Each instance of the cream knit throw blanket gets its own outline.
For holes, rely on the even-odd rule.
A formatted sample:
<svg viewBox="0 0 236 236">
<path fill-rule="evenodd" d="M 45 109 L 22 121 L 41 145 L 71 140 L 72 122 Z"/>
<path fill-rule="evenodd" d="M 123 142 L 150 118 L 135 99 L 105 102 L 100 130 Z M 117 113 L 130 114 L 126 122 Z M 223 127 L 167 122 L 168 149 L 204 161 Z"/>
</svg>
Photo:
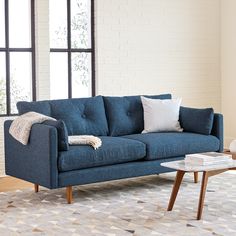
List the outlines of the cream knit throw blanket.
<svg viewBox="0 0 236 236">
<path fill-rule="evenodd" d="M 41 123 L 47 120 L 57 120 L 53 118 L 36 112 L 28 112 L 22 115 L 21 115 L 14 120 L 13 121 L 10 127 L 9 132 L 15 139 L 24 145 L 27 145 L 29 138 L 31 129 L 33 125 L 33 124 L 40 123 Z"/>
<path fill-rule="evenodd" d="M 18 117 L 14 120 L 13 121 L 10 127 L 9 132 L 15 139 L 24 145 L 27 145 L 30 136 L 30 132 L 33 125 L 37 123 L 41 123 L 47 120 L 55 120 L 53 121 L 57 120 L 53 118 L 36 112 L 28 112 Z M 68 136 L 68 140 L 70 145 L 91 145 L 94 149 L 98 149 L 102 144 L 102 143 L 101 139 L 92 135 L 77 135 L 75 136 Z"/>
<path fill-rule="evenodd" d="M 68 141 L 70 145 L 88 145 L 92 146 L 95 150 L 99 148 L 102 144 L 102 143 L 101 139 L 92 135 L 77 135 L 73 136 L 68 136 Z"/>
</svg>

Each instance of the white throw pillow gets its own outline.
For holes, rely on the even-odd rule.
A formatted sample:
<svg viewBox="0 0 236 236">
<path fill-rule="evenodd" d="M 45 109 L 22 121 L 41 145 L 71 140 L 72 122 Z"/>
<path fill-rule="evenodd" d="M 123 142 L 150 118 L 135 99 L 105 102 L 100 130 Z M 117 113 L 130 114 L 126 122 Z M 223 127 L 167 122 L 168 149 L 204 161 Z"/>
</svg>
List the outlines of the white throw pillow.
<svg viewBox="0 0 236 236">
<path fill-rule="evenodd" d="M 156 132 L 167 131 L 176 131 L 180 132 L 184 130 L 180 127 L 179 118 L 179 113 L 181 101 L 183 99 L 152 99 L 141 96 L 142 106 L 143 104 L 144 116 L 144 129 L 142 133 Z"/>
</svg>

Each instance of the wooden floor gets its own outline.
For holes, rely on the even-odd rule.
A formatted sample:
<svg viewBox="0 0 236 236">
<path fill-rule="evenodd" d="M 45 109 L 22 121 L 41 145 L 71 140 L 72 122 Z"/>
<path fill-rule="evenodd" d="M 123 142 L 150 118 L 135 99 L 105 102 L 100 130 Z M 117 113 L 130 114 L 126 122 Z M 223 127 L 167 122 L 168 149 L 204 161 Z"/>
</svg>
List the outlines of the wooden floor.
<svg viewBox="0 0 236 236">
<path fill-rule="evenodd" d="M 34 186 L 33 184 L 16 178 L 10 177 L 0 177 L 0 192 L 15 191 L 13 190 L 28 188 L 32 188 L 32 190 Z"/>
</svg>

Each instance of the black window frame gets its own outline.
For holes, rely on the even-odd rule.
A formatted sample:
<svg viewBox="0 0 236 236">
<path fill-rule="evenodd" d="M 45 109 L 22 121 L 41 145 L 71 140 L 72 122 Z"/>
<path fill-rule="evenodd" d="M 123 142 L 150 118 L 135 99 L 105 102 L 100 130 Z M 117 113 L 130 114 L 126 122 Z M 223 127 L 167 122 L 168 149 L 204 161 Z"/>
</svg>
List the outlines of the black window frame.
<svg viewBox="0 0 236 236">
<path fill-rule="evenodd" d="M 10 53 L 13 52 L 29 52 L 31 53 L 32 73 L 32 92 L 31 96 L 33 101 L 36 101 L 36 74 L 35 53 L 35 0 L 31 0 L 30 2 L 31 4 L 30 8 L 31 12 L 31 47 L 27 48 L 19 47 L 9 47 L 9 0 L 5 0 L 4 4 L 5 4 L 5 35 L 5 47 L 0 47 L 0 52 L 5 52 L 5 57 L 6 71 L 5 69 L 6 77 L 6 114 L 0 114 L 0 117 L 10 116 L 14 116 L 18 114 L 14 113 L 11 113 L 11 96 L 10 91 L 11 93 L 10 82 Z"/>
<path fill-rule="evenodd" d="M 71 57 L 72 53 L 90 53 L 91 55 L 91 92 L 92 96 L 96 96 L 95 79 L 95 19 L 94 4 L 94 0 L 90 0 L 91 4 L 91 17 L 90 21 L 91 25 L 91 47 L 89 48 L 71 48 L 71 0 L 67 0 L 67 10 L 66 8 L 67 14 L 67 48 L 50 48 L 50 54 L 51 52 L 55 53 L 60 52 L 67 53 L 68 59 L 67 63 L 68 69 L 68 98 L 72 98 L 72 76 Z"/>
</svg>

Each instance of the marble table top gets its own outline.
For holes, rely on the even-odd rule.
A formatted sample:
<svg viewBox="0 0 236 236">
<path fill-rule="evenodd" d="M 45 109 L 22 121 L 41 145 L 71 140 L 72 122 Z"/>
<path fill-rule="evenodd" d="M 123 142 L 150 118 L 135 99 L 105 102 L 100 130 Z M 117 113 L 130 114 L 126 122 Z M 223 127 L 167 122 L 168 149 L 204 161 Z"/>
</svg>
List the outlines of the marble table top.
<svg viewBox="0 0 236 236">
<path fill-rule="evenodd" d="M 180 170 L 188 172 L 200 172 L 205 171 L 220 170 L 234 168 L 236 167 L 236 160 L 234 160 L 227 162 L 219 164 L 207 165 L 202 165 L 185 163 L 184 159 L 179 161 L 177 161 L 165 162 L 161 163 L 161 166 L 177 170 Z"/>
</svg>

